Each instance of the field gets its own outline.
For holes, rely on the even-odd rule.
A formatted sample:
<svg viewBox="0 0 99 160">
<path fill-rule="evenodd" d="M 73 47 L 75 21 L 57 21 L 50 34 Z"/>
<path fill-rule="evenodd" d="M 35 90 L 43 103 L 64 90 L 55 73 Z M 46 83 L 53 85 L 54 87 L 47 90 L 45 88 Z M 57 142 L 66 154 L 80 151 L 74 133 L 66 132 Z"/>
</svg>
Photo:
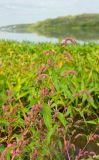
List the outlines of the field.
<svg viewBox="0 0 99 160">
<path fill-rule="evenodd" d="M 26 42 L 21 43 L 8 41 L 0 41 L 0 160 L 77 160 L 90 158 L 96 159 L 97 155 L 99 155 L 99 44 L 89 44 L 79 45 L 81 44 L 73 45 L 74 44 L 63 45 L 59 43 L 55 44 L 49 43 L 41 43 L 37 44 Z"/>
</svg>

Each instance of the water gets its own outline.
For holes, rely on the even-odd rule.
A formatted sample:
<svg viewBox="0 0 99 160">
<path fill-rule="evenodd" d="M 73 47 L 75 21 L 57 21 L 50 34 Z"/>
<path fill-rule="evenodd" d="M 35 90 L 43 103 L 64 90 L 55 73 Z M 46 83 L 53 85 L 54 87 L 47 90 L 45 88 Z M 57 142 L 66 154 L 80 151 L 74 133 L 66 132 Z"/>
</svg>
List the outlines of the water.
<svg viewBox="0 0 99 160">
<path fill-rule="evenodd" d="M 60 16 L 72 15 L 84 13 L 99 13 L 99 1 L 97 0 L 69 0 L 71 1 L 65 0 L 35 0 L 0 0 L 0 26 L 3 26 L 15 24 L 34 23 L 38 21 L 43 20 L 47 18 L 54 18 Z M 5 38 L 3 39 L 7 39 L 20 40 L 18 41 L 24 40 L 40 41 L 52 41 L 54 42 L 58 40 L 54 38 L 47 38 L 43 36 L 39 36 L 35 34 L 16 34 L 12 33 L 0 32 L 0 39 Z"/>
<path fill-rule="evenodd" d="M 0 32 L 0 39 L 9 40 L 16 40 L 21 42 L 22 41 L 26 41 L 37 42 L 35 43 L 40 42 L 56 42 L 59 40 L 55 38 L 46 38 L 48 37 L 38 35 L 33 33 L 34 34 L 30 33 L 14 33 Z"/>
</svg>

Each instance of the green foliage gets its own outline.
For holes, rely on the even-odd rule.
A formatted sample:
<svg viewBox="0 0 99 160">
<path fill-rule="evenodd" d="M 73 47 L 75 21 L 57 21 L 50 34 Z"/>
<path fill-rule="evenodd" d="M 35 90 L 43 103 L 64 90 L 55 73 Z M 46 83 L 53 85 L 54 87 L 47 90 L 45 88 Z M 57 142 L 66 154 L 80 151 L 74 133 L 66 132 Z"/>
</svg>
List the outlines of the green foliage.
<svg viewBox="0 0 99 160">
<path fill-rule="evenodd" d="M 96 147 L 91 150 L 99 155 L 97 147 L 98 141 L 95 139 L 99 137 L 97 134 L 99 130 L 98 126 L 99 122 L 99 66 L 99 44 L 87 44 L 74 46 L 72 45 L 63 46 L 59 43 L 57 44 L 45 43 L 35 44 L 27 42 L 22 42 L 22 43 L 6 41 L 0 41 L 0 155 L 2 159 L 9 160 L 9 159 L 22 160 L 28 157 L 29 159 L 48 160 L 66 159 L 67 153 L 66 148 L 66 144 L 70 143 L 70 147 L 75 145 L 75 149 L 79 147 L 76 144 L 77 140 L 79 140 L 74 137 L 81 135 L 86 135 L 88 140 L 89 135 L 95 134 L 93 140 Z M 74 160 L 76 155 L 76 151 L 71 147 L 69 151 L 72 160 Z M 83 148 L 88 145 L 84 144 Z"/>
</svg>

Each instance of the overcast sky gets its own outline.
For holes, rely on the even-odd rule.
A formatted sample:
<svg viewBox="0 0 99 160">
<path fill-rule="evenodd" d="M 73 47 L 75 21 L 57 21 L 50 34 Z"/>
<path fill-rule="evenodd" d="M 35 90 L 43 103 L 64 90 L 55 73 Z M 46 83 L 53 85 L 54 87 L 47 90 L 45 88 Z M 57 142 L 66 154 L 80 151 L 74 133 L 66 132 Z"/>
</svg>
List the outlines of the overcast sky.
<svg viewBox="0 0 99 160">
<path fill-rule="evenodd" d="M 0 26 L 12 24 L 25 23 L 30 23 L 34 22 L 48 18 L 53 18 L 58 16 L 71 15 L 85 13 L 99 13 L 99 0 L 0 0 Z"/>
</svg>

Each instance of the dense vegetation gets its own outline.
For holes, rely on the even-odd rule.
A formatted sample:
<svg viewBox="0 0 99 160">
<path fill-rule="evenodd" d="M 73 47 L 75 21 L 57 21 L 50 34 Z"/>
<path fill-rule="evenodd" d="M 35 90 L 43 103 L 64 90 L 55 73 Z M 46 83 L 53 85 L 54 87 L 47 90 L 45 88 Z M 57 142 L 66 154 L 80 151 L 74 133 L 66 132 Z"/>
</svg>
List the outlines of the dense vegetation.
<svg viewBox="0 0 99 160">
<path fill-rule="evenodd" d="M 0 160 L 26 160 L 30 159 L 37 160 L 79 160 L 83 158 L 94 157 L 93 160 L 99 153 L 98 147 L 99 143 L 99 130 L 98 126 L 99 122 L 99 69 L 99 44 L 94 44 L 74 45 L 66 45 L 46 43 L 36 44 L 25 42 L 22 43 L 5 41 L 0 41 Z"/>
<path fill-rule="evenodd" d="M 82 14 L 84 15 L 71 16 L 59 17 L 55 19 L 50 19 L 36 23 L 37 24 L 24 24 L 4 27 L 1 29 L 11 32 L 19 32 L 23 33 L 25 32 L 29 33 L 36 32 L 39 34 L 49 37 L 62 38 L 69 36 L 76 38 L 74 39 L 83 40 L 94 40 L 98 39 L 99 41 L 99 14 Z"/>
</svg>

